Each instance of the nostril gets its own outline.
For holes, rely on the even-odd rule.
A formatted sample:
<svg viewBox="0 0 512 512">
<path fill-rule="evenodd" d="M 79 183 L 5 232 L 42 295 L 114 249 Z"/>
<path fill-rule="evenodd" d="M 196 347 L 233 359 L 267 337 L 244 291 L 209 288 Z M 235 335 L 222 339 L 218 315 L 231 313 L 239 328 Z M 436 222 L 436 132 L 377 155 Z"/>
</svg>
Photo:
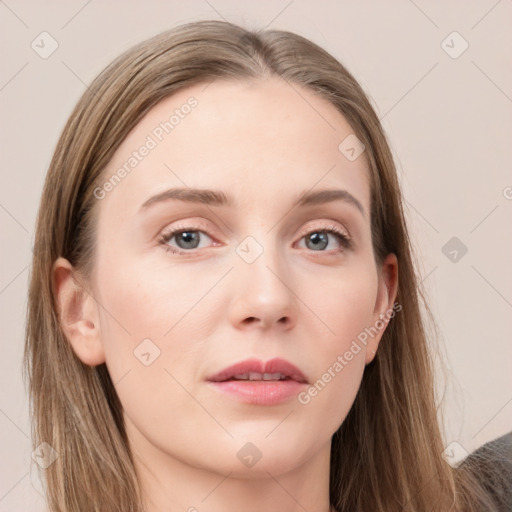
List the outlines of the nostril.
<svg viewBox="0 0 512 512">
<path fill-rule="evenodd" d="M 260 318 L 256 317 L 248 317 L 243 320 L 244 324 L 248 325 L 260 322 L 265 323 L 267 322 L 263 322 Z M 286 316 L 282 316 L 284 317 L 279 318 L 278 323 L 281 324 L 285 325 L 289 323 L 290 322 L 290 318 Z"/>
</svg>

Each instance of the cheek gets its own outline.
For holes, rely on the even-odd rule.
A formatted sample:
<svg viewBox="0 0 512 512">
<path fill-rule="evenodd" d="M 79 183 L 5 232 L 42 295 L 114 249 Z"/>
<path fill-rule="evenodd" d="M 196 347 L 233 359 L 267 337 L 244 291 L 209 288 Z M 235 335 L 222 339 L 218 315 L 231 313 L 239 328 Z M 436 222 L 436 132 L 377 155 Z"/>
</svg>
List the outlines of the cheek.
<svg viewBox="0 0 512 512">
<path fill-rule="evenodd" d="M 337 429 L 348 413 L 357 394 L 365 367 L 366 346 L 364 342 L 365 330 L 373 325 L 373 315 L 377 293 L 377 274 L 371 270 L 371 266 L 362 266 L 358 268 L 354 266 L 340 271 L 336 278 L 332 276 L 319 282 L 316 288 L 309 287 L 310 293 L 304 293 L 304 302 L 314 304 L 313 312 L 317 318 L 311 321 L 311 331 L 305 326 L 309 333 L 308 338 L 314 339 L 314 356 L 316 360 L 314 380 L 311 387 L 299 398 L 299 402 L 311 412 L 315 411 L 329 424 L 327 428 L 333 431 Z M 323 334 L 318 336 L 320 329 Z"/>
<path fill-rule="evenodd" d="M 148 356 L 140 357 L 149 352 L 149 360 L 154 360 L 162 354 L 157 353 L 161 348 L 165 333 L 173 326 L 176 309 L 182 309 L 183 299 L 178 291 L 182 289 L 179 272 L 174 274 L 171 291 L 163 275 L 157 277 L 155 272 L 151 272 L 127 257 L 120 255 L 114 259 L 105 253 L 99 260 L 96 279 L 100 308 L 101 339 L 106 353 L 107 364 L 113 380 L 133 367 L 137 368 L 147 362 Z M 177 292 L 173 293 L 174 288 Z"/>
<path fill-rule="evenodd" d="M 112 261 L 105 257 L 98 267 L 97 280 L 100 292 L 101 312 L 101 338 L 105 351 L 106 365 L 126 414 L 137 424 L 142 422 L 149 432 L 170 420 L 164 411 L 180 410 L 188 411 L 193 403 L 179 383 L 186 383 L 186 377 L 195 366 L 193 358 L 198 345 L 193 343 L 198 337 L 198 324 L 195 320 L 193 307 L 198 298 L 198 293 L 190 284 L 190 275 L 180 271 L 148 268 L 128 258 L 116 260 L 116 266 L 104 262 Z M 177 422 L 173 428 L 181 428 L 181 423 Z"/>
<path fill-rule="evenodd" d="M 311 309 L 315 316 L 322 321 L 327 333 L 323 338 L 329 347 L 339 350 L 371 324 L 375 307 L 378 286 L 376 270 L 370 265 L 360 264 L 340 269 L 336 272 L 323 275 L 321 279 L 311 280 L 305 277 L 302 282 L 304 286 L 302 294 L 307 305 L 311 304 Z"/>
<path fill-rule="evenodd" d="M 137 258 L 119 255 L 114 259 L 105 254 L 99 261 L 96 282 L 101 309 L 101 337 L 105 349 L 107 365 L 113 381 L 122 377 L 129 370 L 135 373 L 142 372 L 141 379 L 154 379 L 147 370 L 154 367 L 172 369 L 177 378 L 183 375 L 190 379 L 189 370 L 196 367 L 197 351 L 217 326 L 219 312 L 225 312 L 225 308 L 216 308 L 208 291 L 218 280 L 218 272 L 212 271 L 199 275 L 179 266 L 171 266 L 162 259 L 143 263 Z M 147 368 L 144 363 L 150 363 Z M 115 266 L 110 263 L 116 261 Z"/>
</svg>

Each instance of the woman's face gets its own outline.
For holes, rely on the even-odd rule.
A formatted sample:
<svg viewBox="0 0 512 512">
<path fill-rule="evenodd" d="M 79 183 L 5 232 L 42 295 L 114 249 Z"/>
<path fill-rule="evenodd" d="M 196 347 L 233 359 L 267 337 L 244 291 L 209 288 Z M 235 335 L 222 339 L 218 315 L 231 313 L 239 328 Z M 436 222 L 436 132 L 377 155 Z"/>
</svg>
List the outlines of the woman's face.
<svg viewBox="0 0 512 512">
<path fill-rule="evenodd" d="M 376 267 L 371 240 L 368 164 L 346 119 L 330 104 L 306 89 L 272 78 L 254 84 L 222 81 L 190 87 L 159 103 L 140 122 L 121 145 L 105 172 L 103 186 L 95 191 L 98 207 L 96 261 L 91 283 L 96 301 L 90 308 L 92 328 L 87 350 L 71 339 L 76 352 L 91 365 L 105 361 L 122 404 L 129 438 L 138 456 L 160 461 L 177 460 L 193 467 L 234 475 L 270 471 L 273 475 L 296 467 L 318 453 L 328 454 L 331 439 L 353 404 L 366 364 L 372 360 L 383 330 L 378 314 L 388 315 L 394 301 L 393 260 L 388 258 L 385 273 Z M 212 382 L 208 379 L 233 364 L 253 358 L 263 363 L 278 357 L 298 367 L 307 383 L 292 379 L 279 383 L 281 376 L 267 375 L 273 382 Z M 337 195 L 313 195 L 326 190 L 338 191 Z M 267 373 L 281 373 L 278 367 L 266 367 Z M 298 203 L 303 194 L 311 200 Z M 195 201 L 199 189 L 205 196 Z M 173 229 L 186 233 L 171 235 Z"/>
</svg>

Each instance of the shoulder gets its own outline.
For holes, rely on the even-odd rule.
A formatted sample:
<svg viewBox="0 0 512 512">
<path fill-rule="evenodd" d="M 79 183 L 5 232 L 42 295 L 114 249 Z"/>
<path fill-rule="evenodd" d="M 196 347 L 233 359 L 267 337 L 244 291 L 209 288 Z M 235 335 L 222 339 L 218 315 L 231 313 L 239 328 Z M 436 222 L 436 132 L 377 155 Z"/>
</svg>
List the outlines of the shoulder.
<svg viewBox="0 0 512 512">
<path fill-rule="evenodd" d="M 460 466 L 470 468 L 471 472 L 475 474 L 486 488 L 490 495 L 500 508 L 498 510 L 508 511 L 512 511 L 512 431 L 483 445 L 466 457 Z"/>
<path fill-rule="evenodd" d="M 478 463 L 490 462 L 490 463 L 499 465 L 512 470 L 512 431 L 483 445 L 469 455 L 464 462 L 469 461 L 474 461 Z"/>
<path fill-rule="evenodd" d="M 507 460 L 512 463 L 512 431 L 504 435 L 485 444 L 470 454 L 469 457 L 476 456 L 483 453 L 498 453 L 502 455 Z"/>
</svg>

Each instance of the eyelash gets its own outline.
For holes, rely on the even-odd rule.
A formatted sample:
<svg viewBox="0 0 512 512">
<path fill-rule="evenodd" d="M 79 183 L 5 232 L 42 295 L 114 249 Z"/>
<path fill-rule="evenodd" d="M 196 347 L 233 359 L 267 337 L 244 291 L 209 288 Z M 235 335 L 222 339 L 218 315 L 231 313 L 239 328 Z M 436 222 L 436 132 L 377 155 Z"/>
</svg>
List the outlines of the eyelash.
<svg viewBox="0 0 512 512">
<path fill-rule="evenodd" d="M 205 231 L 197 227 L 187 226 L 188 227 L 178 226 L 168 231 L 163 232 L 158 240 L 159 245 L 163 246 L 165 251 L 180 255 L 188 255 L 199 249 L 183 250 L 168 245 L 168 242 L 176 235 L 185 232 L 199 232 L 208 235 Z M 331 225 L 327 227 L 319 229 L 312 229 L 301 235 L 300 240 L 301 240 L 305 237 L 314 233 L 326 233 L 334 235 L 338 240 L 342 248 L 331 251 L 310 251 L 320 253 L 324 252 L 328 253 L 332 252 L 337 253 L 351 249 L 353 244 L 351 239 L 335 225 Z"/>
</svg>

